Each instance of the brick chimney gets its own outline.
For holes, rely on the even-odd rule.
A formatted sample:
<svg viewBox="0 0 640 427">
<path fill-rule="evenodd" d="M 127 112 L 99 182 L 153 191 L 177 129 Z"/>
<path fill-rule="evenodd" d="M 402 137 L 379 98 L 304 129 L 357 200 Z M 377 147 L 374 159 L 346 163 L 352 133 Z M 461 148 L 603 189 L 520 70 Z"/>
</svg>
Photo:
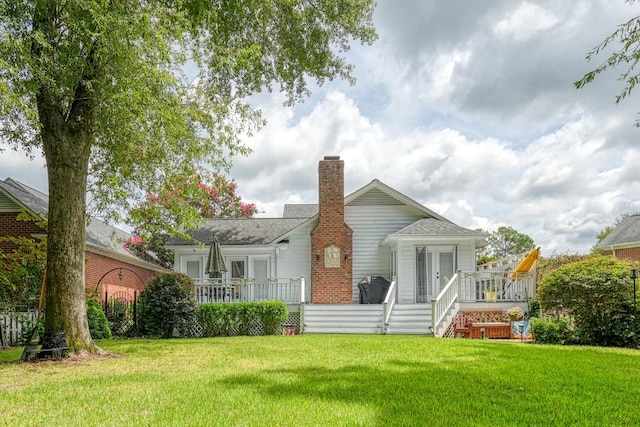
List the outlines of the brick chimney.
<svg viewBox="0 0 640 427">
<path fill-rule="evenodd" d="M 337 156 L 325 156 L 324 160 L 319 162 L 319 218 L 318 225 L 311 233 L 311 273 L 312 289 L 311 302 L 319 304 L 353 304 L 352 277 L 352 230 L 345 224 L 344 215 L 344 162 Z"/>
</svg>

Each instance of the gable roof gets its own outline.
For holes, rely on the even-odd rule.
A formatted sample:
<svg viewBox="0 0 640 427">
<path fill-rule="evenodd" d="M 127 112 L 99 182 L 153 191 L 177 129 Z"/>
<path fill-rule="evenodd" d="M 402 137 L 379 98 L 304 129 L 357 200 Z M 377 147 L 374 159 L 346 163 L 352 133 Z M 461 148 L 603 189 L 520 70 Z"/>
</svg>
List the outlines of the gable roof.
<svg viewBox="0 0 640 427">
<path fill-rule="evenodd" d="M 134 256 L 125 249 L 121 244 L 128 238 L 132 236 L 128 233 L 108 224 L 96 218 L 91 217 L 86 228 L 86 241 L 88 249 L 99 250 L 102 254 L 109 255 L 109 254 L 118 255 L 118 259 L 125 260 L 129 260 L 126 262 L 142 262 L 147 263 Z M 13 212 L 24 209 L 40 216 L 44 217 L 48 211 L 48 195 L 11 178 L 6 178 L 4 181 L 0 180 L 0 201 L 5 200 L 4 210 Z M 154 268 L 153 264 L 149 264 L 147 268 Z M 7 199 L 2 199 L 3 195 Z M 6 202 L 12 202 L 12 205 Z"/>
<path fill-rule="evenodd" d="M 611 249 L 611 247 L 622 246 L 640 246 L 640 214 L 638 214 L 625 216 L 620 223 L 599 243 L 597 247 L 603 249 Z"/>
<path fill-rule="evenodd" d="M 390 187 L 375 178 L 373 181 L 345 197 L 345 205 L 356 205 L 362 203 L 366 203 L 367 201 L 375 198 L 376 204 L 399 205 L 404 205 L 415 209 L 427 217 L 429 217 L 452 224 L 452 222 L 409 197 Z"/>
<path fill-rule="evenodd" d="M 383 240 L 382 245 L 386 244 L 401 237 L 427 237 L 466 238 L 473 238 L 476 243 L 476 247 L 481 247 L 486 245 L 485 239 L 489 233 L 468 229 L 449 222 L 443 221 L 433 218 L 422 218 L 398 231 L 390 234 Z"/>
<path fill-rule="evenodd" d="M 6 201 L 2 210 L 8 211 L 12 211 L 12 207 L 16 207 L 25 209 L 37 215 L 44 216 L 48 211 L 48 196 L 32 188 L 10 178 L 7 178 L 3 181 L 0 180 L 0 192 L 6 197 Z M 9 202 L 13 202 L 14 206 L 11 206 L 10 206 Z"/>
<path fill-rule="evenodd" d="M 230 218 L 228 219 L 210 219 L 202 226 L 196 230 L 187 232 L 192 238 L 192 240 L 186 241 L 180 238 L 171 238 L 166 242 L 167 247 L 179 245 L 190 245 L 209 244 L 213 235 L 215 235 L 221 245 L 261 245 L 274 244 L 280 241 L 282 237 L 287 233 L 308 220 L 308 218 Z"/>
<path fill-rule="evenodd" d="M 211 219 L 198 229 L 186 232 L 193 238 L 189 241 L 179 238 L 170 238 L 165 245 L 169 248 L 176 246 L 208 244 L 214 234 L 221 245 L 258 245 L 273 244 L 286 239 L 294 232 L 308 224 L 317 221 L 319 213 L 319 204 L 284 204 L 283 218 L 251 218 L 229 219 Z M 353 206 L 373 204 L 382 205 L 404 205 L 416 210 L 419 215 L 423 216 L 432 222 L 420 224 L 420 220 L 406 228 L 403 234 L 426 235 L 458 236 L 475 237 L 477 246 L 482 246 L 481 240 L 485 238 L 487 234 L 462 228 L 445 218 L 378 180 L 374 180 L 344 198 L 345 206 Z M 435 233 L 440 224 L 439 234 Z M 403 229 L 393 235 L 399 235 Z"/>
</svg>

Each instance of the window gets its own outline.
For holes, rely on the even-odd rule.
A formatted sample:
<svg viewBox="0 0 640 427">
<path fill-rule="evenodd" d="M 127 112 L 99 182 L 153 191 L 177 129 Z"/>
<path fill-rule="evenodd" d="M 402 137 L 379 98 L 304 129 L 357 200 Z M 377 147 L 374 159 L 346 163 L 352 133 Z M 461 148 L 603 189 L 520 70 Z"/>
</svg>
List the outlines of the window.
<svg viewBox="0 0 640 427">
<path fill-rule="evenodd" d="M 203 277 L 203 257 L 201 256 L 187 255 L 189 256 L 182 256 L 181 261 L 180 270 L 184 273 L 190 277 L 194 279 L 198 279 Z"/>
<path fill-rule="evenodd" d="M 230 258 L 230 270 L 231 278 L 243 278 L 247 277 L 246 270 L 246 261 L 244 258 L 240 259 L 236 258 Z"/>
</svg>

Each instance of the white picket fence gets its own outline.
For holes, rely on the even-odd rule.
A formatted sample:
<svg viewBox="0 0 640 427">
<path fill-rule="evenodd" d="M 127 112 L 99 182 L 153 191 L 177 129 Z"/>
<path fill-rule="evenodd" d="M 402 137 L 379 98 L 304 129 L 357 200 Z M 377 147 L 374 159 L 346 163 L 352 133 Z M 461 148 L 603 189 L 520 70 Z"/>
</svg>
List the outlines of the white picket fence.
<svg viewBox="0 0 640 427">
<path fill-rule="evenodd" d="M 38 313 L 35 309 L 12 309 L 0 311 L 0 345 L 13 346 L 23 344 L 22 340 L 32 331 L 36 324 Z"/>
</svg>

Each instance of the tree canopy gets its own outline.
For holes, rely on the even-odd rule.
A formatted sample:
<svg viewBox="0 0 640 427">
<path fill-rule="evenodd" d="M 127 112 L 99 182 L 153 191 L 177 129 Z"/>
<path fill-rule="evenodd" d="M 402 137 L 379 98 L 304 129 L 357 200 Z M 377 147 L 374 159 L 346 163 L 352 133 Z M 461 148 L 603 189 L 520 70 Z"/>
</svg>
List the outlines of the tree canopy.
<svg viewBox="0 0 640 427">
<path fill-rule="evenodd" d="M 194 166 L 220 171 L 227 167 L 232 156 L 247 153 L 240 136 L 257 131 L 265 123 L 259 112 L 246 103 L 247 96 L 265 89 L 284 92 L 288 104 L 297 102 L 309 93 L 309 85 L 340 77 L 353 82 L 351 66 L 343 58 L 353 40 L 369 44 L 377 37 L 372 24 L 373 0 L 255 0 L 250 2 L 189 0 L 183 1 L 162 1 L 38 0 L 30 2 L 0 0 L 0 141 L 10 147 L 43 152 L 47 163 L 49 198 L 45 334 L 65 332 L 68 345 L 76 352 L 99 350 L 92 341 L 87 328 L 84 288 L 84 263 L 86 200 L 90 195 L 92 213 L 117 220 L 147 193 L 159 193 L 176 174 L 189 172 Z M 199 70 L 197 82 L 190 82 L 184 71 L 187 65 Z"/>
<path fill-rule="evenodd" d="M 258 211 L 255 204 L 243 202 L 236 192 L 237 183 L 218 173 L 210 174 L 195 168 L 190 173 L 175 176 L 169 184 L 169 188 L 164 189 L 159 193 L 148 193 L 144 199 L 129 212 L 129 223 L 134 227 L 131 238 L 124 242 L 125 248 L 141 258 L 146 258 L 172 269 L 174 261 L 173 252 L 164 247 L 169 237 L 176 235 L 186 239 L 190 239 L 184 228 L 185 223 L 189 224 L 200 219 L 251 217 Z M 192 209 L 179 209 L 183 204 Z M 191 219 L 190 216 L 195 213 L 196 217 Z M 149 256 L 152 251 L 153 257 Z"/>
<path fill-rule="evenodd" d="M 501 226 L 487 238 L 489 244 L 482 250 L 482 259 L 488 260 L 501 258 L 513 255 L 517 255 L 533 249 L 535 246 L 534 240 L 529 236 L 520 232 L 509 226 Z"/>
</svg>

